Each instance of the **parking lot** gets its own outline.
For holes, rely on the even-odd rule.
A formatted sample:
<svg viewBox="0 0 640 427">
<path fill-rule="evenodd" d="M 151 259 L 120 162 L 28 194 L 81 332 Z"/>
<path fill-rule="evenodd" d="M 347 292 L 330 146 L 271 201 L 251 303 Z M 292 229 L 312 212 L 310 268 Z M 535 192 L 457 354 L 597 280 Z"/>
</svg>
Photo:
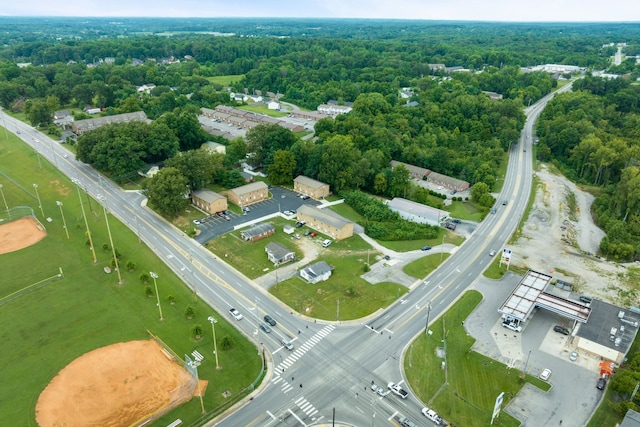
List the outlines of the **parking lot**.
<svg viewBox="0 0 640 427">
<path fill-rule="evenodd" d="M 214 238 L 227 233 L 231 231 L 245 223 L 280 212 L 297 210 L 302 204 L 316 206 L 321 203 L 312 199 L 302 200 L 299 195 L 291 190 L 281 187 L 274 187 L 269 190 L 272 196 L 271 198 L 248 206 L 249 211 L 244 214 L 239 214 L 229 210 L 228 220 L 217 215 L 213 215 L 199 219 L 200 224 L 195 225 L 200 231 L 199 235 L 195 237 L 196 242 L 204 244 Z"/>
</svg>

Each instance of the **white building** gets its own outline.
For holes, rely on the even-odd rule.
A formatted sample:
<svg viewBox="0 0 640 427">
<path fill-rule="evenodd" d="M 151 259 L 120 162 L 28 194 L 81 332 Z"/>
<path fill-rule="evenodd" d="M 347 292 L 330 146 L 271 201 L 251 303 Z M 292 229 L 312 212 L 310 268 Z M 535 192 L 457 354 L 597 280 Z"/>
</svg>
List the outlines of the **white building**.
<svg viewBox="0 0 640 427">
<path fill-rule="evenodd" d="M 390 201 L 387 204 L 390 210 L 398 213 L 400 217 L 408 221 L 435 226 L 438 226 L 449 218 L 449 213 L 432 207 L 421 204 L 401 198 L 395 198 Z"/>
</svg>

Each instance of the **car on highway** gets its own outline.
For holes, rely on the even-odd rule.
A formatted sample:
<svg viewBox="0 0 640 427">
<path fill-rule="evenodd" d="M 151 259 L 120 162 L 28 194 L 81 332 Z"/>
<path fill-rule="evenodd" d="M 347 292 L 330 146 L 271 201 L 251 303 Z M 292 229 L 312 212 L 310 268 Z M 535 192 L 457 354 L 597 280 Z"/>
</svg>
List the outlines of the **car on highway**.
<svg viewBox="0 0 640 427">
<path fill-rule="evenodd" d="M 420 249 L 423 251 L 431 250 L 433 248 L 430 246 L 424 246 Z"/>
<path fill-rule="evenodd" d="M 551 375 L 551 370 L 547 368 L 546 370 L 545 368 L 539 376 L 540 379 L 544 381 L 548 381 Z"/>
<path fill-rule="evenodd" d="M 243 315 L 236 309 L 235 308 L 231 308 L 230 310 L 229 308 L 229 312 L 236 320 L 240 320 L 243 319 Z"/>
<path fill-rule="evenodd" d="M 566 327 L 559 325 L 555 325 L 554 327 L 554 331 L 560 333 L 564 335 L 569 335 L 570 333 L 569 329 L 566 328 Z"/>
<path fill-rule="evenodd" d="M 490 250 L 489 255 L 493 257 L 494 256 L 496 255 L 496 251 L 494 250 Z"/>
<path fill-rule="evenodd" d="M 265 322 L 272 326 L 276 326 L 277 321 L 276 323 L 275 319 L 269 315 L 265 315 L 264 318 Z"/>
<path fill-rule="evenodd" d="M 506 201 L 505 199 L 502 203 L 503 206 L 506 206 L 508 203 L 507 199 Z"/>
<path fill-rule="evenodd" d="M 290 351 L 293 351 L 294 349 L 294 347 L 292 343 L 287 340 L 283 339 L 282 339 L 281 343 L 283 346 L 285 348 Z"/>
<path fill-rule="evenodd" d="M 569 357 L 570 361 L 576 361 L 579 355 L 580 354 L 576 351 L 573 351 L 570 355 Z"/>
<path fill-rule="evenodd" d="M 440 425 L 443 421 L 441 417 L 433 410 L 427 407 L 424 407 L 421 412 L 428 419 L 437 425 Z"/>
<path fill-rule="evenodd" d="M 266 333 L 270 333 L 271 331 L 271 329 L 266 323 L 260 322 L 259 327 Z"/>
<path fill-rule="evenodd" d="M 395 394 L 405 400 L 408 396 L 408 392 L 402 388 L 399 384 L 396 384 L 392 382 L 389 382 L 387 386 L 388 389 L 394 394 Z"/>
</svg>

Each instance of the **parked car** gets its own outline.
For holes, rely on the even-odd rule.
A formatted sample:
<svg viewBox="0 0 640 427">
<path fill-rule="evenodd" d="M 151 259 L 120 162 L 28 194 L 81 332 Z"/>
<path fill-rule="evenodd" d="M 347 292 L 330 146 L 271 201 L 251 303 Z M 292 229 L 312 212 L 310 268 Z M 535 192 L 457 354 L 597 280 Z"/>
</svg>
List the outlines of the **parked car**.
<svg viewBox="0 0 640 427">
<path fill-rule="evenodd" d="M 309 230 L 308 230 L 306 231 L 305 231 L 304 235 L 307 236 L 308 236 L 313 233 Z"/>
<path fill-rule="evenodd" d="M 296 227 L 299 228 L 305 225 L 306 223 L 306 221 L 300 221 L 296 223 Z"/>
<path fill-rule="evenodd" d="M 250 210 L 250 208 L 248 207 L 244 207 L 242 208 L 244 212 L 249 212 Z"/>
<path fill-rule="evenodd" d="M 433 248 L 430 246 L 424 246 L 420 249 L 423 251 L 431 250 Z"/>
<path fill-rule="evenodd" d="M 290 211 L 291 210 L 287 210 L 282 213 L 285 215 L 290 216 L 294 215 L 294 212 Z"/>
<path fill-rule="evenodd" d="M 194 220 L 193 219 L 193 224 L 195 225 L 199 225 L 201 224 L 200 220 L 196 220 L 198 219 Z"/>
<path fill-rule="evenodd" d="M 331 245 L 332 241 L 333 240 L 327 239 L 323 241 L 322 246 L 326 248 L 327 247 Z"/>
<path fill-rule="evenodd" d="M 259 325 L 260 329 L 262 329 L 265 333 L 269 333 L 271 332 L 271 328 L 265 323 L 262 323 L 262 321 Z"/>
<path fill-rule="evenodd" d="M 555 325 L 554 327 L 554 331 L 560 333 L 564 335 L 569 335 L 570 333 L 569 329 L 560 325 Z"/>
<path fill-rule="evenodd" d="M 502 325 L 506 328 L 511 330 L 515 332 L 520 332 L 522 331 L 522 327 L 515 321 L 503 321 Z"/>
<path fill-rule="evenodd" d="M 311 237 L 312 237 L 312 238 L 317 236 L 317 232 L 313 232 L 308 236 Z"/>
<path fill-rule="evenodd" d="M 599 378 L 597 383 L 596 388 L 599 390 L 604 390 L 606 386 L 606 383 L 607 381 L 605 376 Z"/>
<path fill-rule="evenodd" d="M 459 219 L 453 219 L 452 222 L 456 224 L 461 224 L 461 220 Z"/>
<path fill-rule="evenodd" d="M 385 255 L 384 258 L 385 260 L 389 260 L 392 258 L 388 255 Z"/>
<path fill-rule="evenodd" d="M 574 351 L 570 354 L 569 359 L 572 361 L 576 361 L 579 355 L 580 354 L 576 351 Z"/>
<path fill-rule="evenodd" d="M 301 238 L 300 234 L 296 234 L 298 233 L 294 234 L 293 233 L 293 237 L 298 240 L 299 239 Z"/>
<path fill-rule="evenodd" d="M 236 320 L 240 320 L 243 319 L 243 315 L 237 310 L 235 308 L 231 308 L 229 311 L 229 312 Z"/>
<path fill-rule="evenodd" d="M 584 295 L 581 295 L 579 298 L 580 301 L 586 304 L 591 304 L 592 302 L 592 298 L 588 296 Z"/>
<path fill-rule="evenodd" d="M 265 322 L 272 326 L 276 326 L 276 321 L 269 315 L 265 315 L 264 318 Z"/>
<path fill-rule="evenodd" d="M 301 197 L 303 200 L 307 200 L 310 199 L 310 196 L 306 195 L 304 195 Z"/>
<path fill-rule="evenodd" d="M 544 381 L 548 381 L 551 375 L 551 370 L 549 369 L 544 369 L 540 375 L 539 376 L 540 379 Z"/>
</svg>

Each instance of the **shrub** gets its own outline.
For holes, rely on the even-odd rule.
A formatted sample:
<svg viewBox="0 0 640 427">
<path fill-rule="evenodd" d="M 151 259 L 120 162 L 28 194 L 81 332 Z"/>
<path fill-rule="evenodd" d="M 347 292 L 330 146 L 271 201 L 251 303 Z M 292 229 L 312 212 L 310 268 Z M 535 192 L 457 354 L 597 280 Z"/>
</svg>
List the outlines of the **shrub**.
<svg viewBox="0 0 640 427">
<path fill-rule="evenodd" d="M 184 314 L 187 319 L 189 319 L 193 318 L 195 313 L 193 308 L 190 305 L 185 308 Z"/>
<path fill-rule="evenodd" d="M 148 298 L 149 297 L 153 296 L 153 291 L 151 287 L 149 286 L 148 285 L 145 289 L 145 294 Z"/>
<path fill-rule="evenodd" d="M 224 336 L 221 343 L 221 346 L 223 350 L 230 350 L 234 345 L 234 341 L 232 337 L 228 336 Z"/>
<path fill-rule="evenodd" d="M 197 324 L 192 327 L 192 333 L 194 337 L 194 338 L 199 339 L 201 338 L 203 330 L 201 325 L 200 325 Z"/>
</svg>

